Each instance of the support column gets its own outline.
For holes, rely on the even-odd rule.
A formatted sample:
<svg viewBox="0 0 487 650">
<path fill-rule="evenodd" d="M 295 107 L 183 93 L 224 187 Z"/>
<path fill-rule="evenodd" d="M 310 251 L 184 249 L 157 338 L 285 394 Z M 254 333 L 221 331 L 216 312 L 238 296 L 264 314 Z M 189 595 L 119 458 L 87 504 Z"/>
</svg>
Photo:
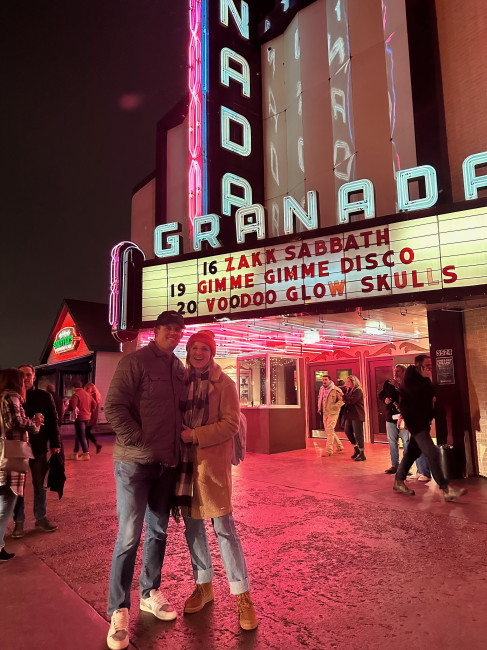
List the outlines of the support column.
<svg viewBox="0 0 487 650">
<path fill-rule="evenodd" d="M 461 311 L 453 311 L 435 310 L 427 312 L 431 356 L 433 368 L 433 381 L 436 387 L 439 403 L 444 410 L 444 418 L 440 417 L 437 423 L 437 443 L 441 445 L 446 444 L 453 445 L 455 455 L 464 468 L 466 464 L 466 458 L 473 458 L 473 444 L 464 338 L 463 315 Z M 470 472 L 474 470 L 476 474 L 476 468 L 469 467 Z M 468 448 L 464 447 L 467 441 Z"/>
</svg>

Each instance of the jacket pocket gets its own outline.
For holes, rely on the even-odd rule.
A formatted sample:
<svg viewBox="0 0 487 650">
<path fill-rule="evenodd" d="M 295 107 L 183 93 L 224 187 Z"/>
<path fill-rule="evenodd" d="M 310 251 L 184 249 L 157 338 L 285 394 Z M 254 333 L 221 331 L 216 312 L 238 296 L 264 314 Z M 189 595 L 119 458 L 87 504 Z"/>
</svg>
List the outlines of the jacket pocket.
<svg viewBox="0 0 487 650">
<path fill-rule="evenodd" d="M 151 373 L 148 377 L 149 382 L 148 391 L 150 398 L 159 399 L 165 401 L 173 401 L 173 388 L 171 380 L 164 376 L 156 373 Z"/>
</svg>

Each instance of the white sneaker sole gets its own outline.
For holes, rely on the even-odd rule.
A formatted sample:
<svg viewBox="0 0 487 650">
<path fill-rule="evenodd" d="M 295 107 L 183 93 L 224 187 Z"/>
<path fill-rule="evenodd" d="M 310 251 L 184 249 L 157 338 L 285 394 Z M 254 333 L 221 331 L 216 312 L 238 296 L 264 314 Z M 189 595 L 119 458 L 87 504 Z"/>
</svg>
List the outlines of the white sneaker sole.
<svg viewBox="0 0 487 650">
<path fill-rule="evenodd" d="M 129 638 L 127 638 L 127 642 L 123 641 L 111 640 L 108 636 L 107 638 L 107 645 L 110 650 L 124 650 L 129 647 L 130 642 Z"/>
<path fill-rule="evenodd" d="M 140 603 L 140 610 L 146 612 L 150 613 L 160 620 L 167 621 L 171 621 L 177 618 L 177 611 L 166 611 L 162 610 L 158 613 L 154 612 L 151 608 L 142 603 L 142 600 Z"/>
</svg>

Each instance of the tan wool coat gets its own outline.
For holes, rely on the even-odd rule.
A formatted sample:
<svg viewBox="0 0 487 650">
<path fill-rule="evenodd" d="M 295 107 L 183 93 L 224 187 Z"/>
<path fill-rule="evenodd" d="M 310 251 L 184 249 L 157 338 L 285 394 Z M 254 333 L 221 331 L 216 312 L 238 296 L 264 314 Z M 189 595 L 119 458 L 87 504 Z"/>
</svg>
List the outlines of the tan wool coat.
<svg viewBox="0 0 487 650">
<path fill-rule="evenodd" d="M 190 516 L 196 519 L 216 518 L 232 512 L 232 476 L 231 472 L 232 440 L 239 426 L 240 406 L 236 386 L 232 379 L 226 375 L 215 362 L 210 370 L 208 395 L 209 405 L 209 415 L 207 424 L 193 430 L 195 458 L 193 465 L 193 496 Z"/>
</svg>

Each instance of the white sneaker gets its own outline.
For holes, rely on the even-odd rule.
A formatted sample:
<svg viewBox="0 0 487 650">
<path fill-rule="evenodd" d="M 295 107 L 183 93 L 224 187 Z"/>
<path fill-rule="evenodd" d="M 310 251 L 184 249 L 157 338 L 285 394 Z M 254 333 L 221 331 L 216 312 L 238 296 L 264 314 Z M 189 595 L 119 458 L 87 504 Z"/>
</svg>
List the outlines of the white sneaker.
<svg viewBox="0 0 487 650">
<path fill-rule="evenodd" d="M 431 480 L 430 477 L 428 477 L 424 475 L 418 473 L 417 476 L 417 480 L 423 482 L 427 482 Z"/>
<path fill-rule="evenodd" d="M 149 598 L 140 600 L 140 610 L 151 613 L 160 620 L 169 621 L 176 619 L 177 615 L 176 611 L 172 610 L 167 599 L 165 597 L 160 590 L 151 589 Z"/>
<path fill-rule="evenodd" d="M 129 626 L 129 613 L 127 608 L 116 609 L 112 615 L 110 628 L 107 637 L 107 644 L 110 650 L 123 650 L 129 646 L 129 634 L 128 630 Z"/>
</svg>

